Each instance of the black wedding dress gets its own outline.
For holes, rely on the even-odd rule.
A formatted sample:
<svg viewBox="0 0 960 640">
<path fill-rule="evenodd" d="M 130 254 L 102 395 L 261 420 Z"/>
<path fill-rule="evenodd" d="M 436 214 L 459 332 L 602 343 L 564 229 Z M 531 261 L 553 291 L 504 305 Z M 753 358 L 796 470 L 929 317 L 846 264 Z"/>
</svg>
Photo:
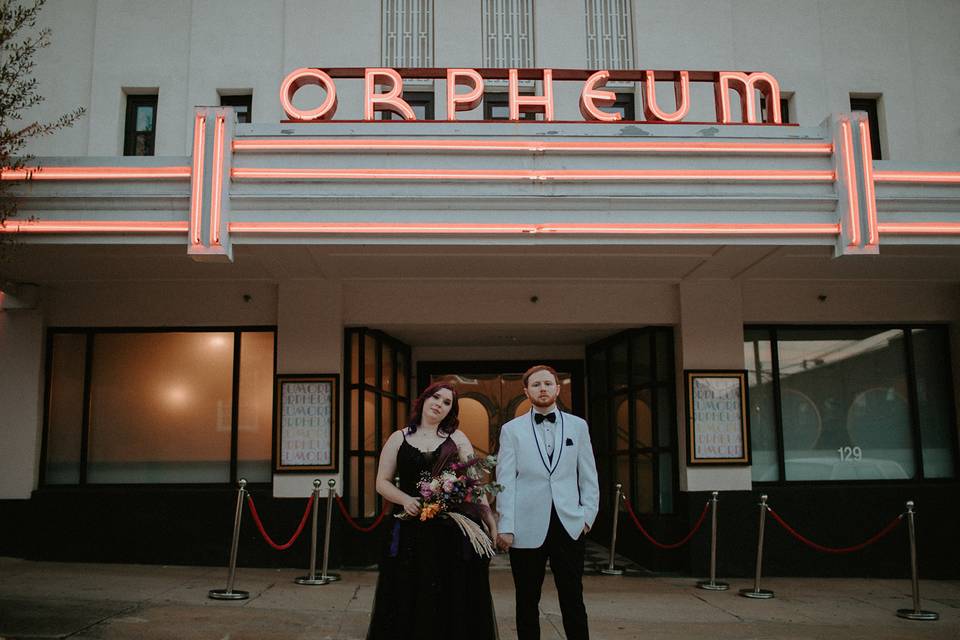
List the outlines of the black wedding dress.
<svg viewBox="0 0 960 640">
<path fill-rule="evenodd" d="M 498 637 L 488 577 L 489 560 L 476 554 L 456 524 L 451 519 L 436 517 L 425 522 L 415 519 L 402 520 L 392 517 L 387 527 L 389 534 L 381 560 L 370 625 L 367 640 L 419 640 L 448 639 L 492 640 Z M 434 475 L 458 459 L 456 445 L 449 437 L 434 452 L 424 453 L 404 440 L 397 453 L 397 470 L 400 479 L 399 488 L 409 495 L 418 495 L 417 486 L 423 471 Z"/>
</svg>

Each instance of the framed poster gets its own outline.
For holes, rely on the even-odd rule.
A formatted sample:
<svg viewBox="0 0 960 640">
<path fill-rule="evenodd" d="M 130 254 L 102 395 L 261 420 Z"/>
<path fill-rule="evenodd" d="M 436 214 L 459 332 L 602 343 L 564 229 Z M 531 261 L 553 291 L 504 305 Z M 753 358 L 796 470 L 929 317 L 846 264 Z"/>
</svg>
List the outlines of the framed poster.
<svg viewBox="0 0 960 640">
<path fill-rule="evenodd" d="M 303 471 L 336 473 L 338 469 L 339 407 L 339 374 L 278 374 L 276 378 L 274 422 L 275 445 L 274 450 L 274 470 L 278 472 Z"/>
<path fill-rule="evenodd" d="M 750 465 L 749 415 L 747 397 L 747 374 L 745 370 L 686 370 L 684 374 L 687 422 L 687 465 Z"/>
</svg>

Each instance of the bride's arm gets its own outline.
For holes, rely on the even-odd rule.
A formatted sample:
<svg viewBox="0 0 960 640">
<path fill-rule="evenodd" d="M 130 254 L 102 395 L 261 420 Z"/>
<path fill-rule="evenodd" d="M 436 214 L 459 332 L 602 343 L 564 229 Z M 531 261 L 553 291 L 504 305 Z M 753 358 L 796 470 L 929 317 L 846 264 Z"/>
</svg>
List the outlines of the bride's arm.
<svg viewBox="0 0 960 640">
<path fill-rule="evenodd" d="M 458 451 L 461 462 L 467 462 L 476 454 L 469 439 L 463 432 L 458 430 L 451 436 L 458 447 Z M 489 531 L 492 540 L 497 540 L 498 530 L 496 519 L 490 506 L 486 495 L 482 495 L 480 501 L 486 508 L 482 510 L 482 518 Z"/>
<path fill-rule="evenodd" d="M 403 492 L 393 484 L 393 479 L 396 473 L 397 465 L 397 455 L 403 440 L 403 431 L 395 431 L 388 439 L 381 451 L 376 480 L 376 489 L 379 494 L 392 503 L 401 505 L 406 513 L 412 516 L 418 515 L 420 510 L 419 499 Z"/>
</svg>

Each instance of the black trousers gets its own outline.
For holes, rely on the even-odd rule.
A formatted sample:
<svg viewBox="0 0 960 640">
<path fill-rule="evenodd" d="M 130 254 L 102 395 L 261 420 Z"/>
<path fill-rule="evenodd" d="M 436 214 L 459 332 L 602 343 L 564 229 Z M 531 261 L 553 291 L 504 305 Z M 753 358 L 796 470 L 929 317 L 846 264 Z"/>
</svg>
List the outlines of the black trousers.
<svg viewBox="0 0 960 640">
<path fill-rule="evenodd" d="M 554 509 L 552 508 L 548 532 L 544 543 L 541 547 L 533 549 L 510 548 L 510 559 L 516 594 L 516 615 L 518 640 L 540 640 L 539 605 L 547 560 L 549 560 L 558 594 L 566 640 L 589 640 L 586 609 L 584 605 L 582 583 L 584 556 L 584 538 L 582 534 L 575 540 L 570 537 L 560 521 Z"/>
</svg>

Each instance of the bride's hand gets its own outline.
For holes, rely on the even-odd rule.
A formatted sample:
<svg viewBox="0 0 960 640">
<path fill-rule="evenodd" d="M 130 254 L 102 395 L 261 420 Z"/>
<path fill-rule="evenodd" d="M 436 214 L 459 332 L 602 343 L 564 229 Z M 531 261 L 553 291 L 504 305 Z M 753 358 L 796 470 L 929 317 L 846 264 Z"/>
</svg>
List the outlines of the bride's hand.
<svg viewBox="0 0 960 640">
<path fill-rule="evenodd" d="M 421 508 L 419 499 L 411 496 L 407 496 L 403 504 L 404 512 L 410 516 L 415 517 L 420 514 Z"/>
</svg>

